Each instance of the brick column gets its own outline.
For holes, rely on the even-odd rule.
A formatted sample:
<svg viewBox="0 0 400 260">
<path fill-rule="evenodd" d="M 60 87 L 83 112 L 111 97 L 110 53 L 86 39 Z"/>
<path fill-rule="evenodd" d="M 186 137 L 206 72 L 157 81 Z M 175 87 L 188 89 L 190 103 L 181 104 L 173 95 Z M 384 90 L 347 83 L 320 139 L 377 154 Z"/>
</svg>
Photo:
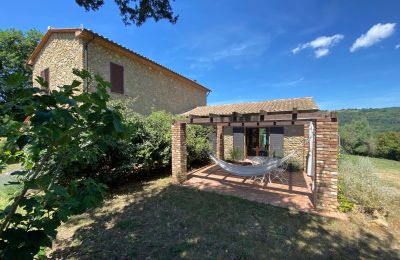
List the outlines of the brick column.
<svg viewBox="0 0 400 260">
<path fill-rule="evenodd" d="M 338 124 L 337 119 L 328 117 L 328 118 L 317 120 L 316 125 L 316 174 L 315 178 L 316 184 L 316 192 L 314 197 L 317 210 L 328 211 L 336 211 L 338 204 L 337 197 L 338 153 Z"/>
<path fill-rule="evenodd" d="M 216 128 L 216 154 L 217 158 L 224 160 L 224 141 L 223 126 L 221 125 L 217 125 Z"/>
<path fill-rule="evenodd" d="M 186 140 L 186 123 L 181 122 L 177 121 L 172 124 L 172 175 L 174 182 L 179 183 L 183 183 L 187 178 L 187 163 Z"/>
</svg>

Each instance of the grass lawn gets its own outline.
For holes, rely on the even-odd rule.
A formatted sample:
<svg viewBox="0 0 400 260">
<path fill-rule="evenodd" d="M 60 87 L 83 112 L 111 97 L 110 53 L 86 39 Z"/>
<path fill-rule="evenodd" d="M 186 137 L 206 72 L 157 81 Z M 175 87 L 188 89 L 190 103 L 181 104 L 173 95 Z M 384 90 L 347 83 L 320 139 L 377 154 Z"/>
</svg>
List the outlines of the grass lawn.
<svg viewBox="0 0 400 260">
<path fill-rule="evenodd" d="M 148 258 L 192 258 L 196 259 L 213 258 L 252 258 L 256 259 L 273 258 L 343 258 L 348 259 L 367 258 L 400 259 L 400 213 L 389 215 L 389 227 L 384 227 L 356 214 L 350 214 L 348 222 L 301 213 L 295 211 L 252 202 L 238 198 L 200 191 L 172 184 L 169 177 L 162 178 L 130 184 L 113 191 L 102 207 L 72 218 L 60 227 L 58 237 L 52 249 L 46 253 L 52 258 L 105 259 Z M 395 189 L 400 193 L 400 173 L 399 162 L 372 158 L 382 182 Z M 0 174 L 0 210 L 8 201 L 9 194 L 16 191 L 18 187 L 4 186 L 12 177 Z M 393 212 L 399 212 L 400 205 L 393 205 Z"/>
<path fill-rule="evenodd" d="M 8 164 L 6 168 L 2 170 L 2 173 L 0 173 L 0 175 L 1 177 L 1 174 L 9 173 L 22 169 L 20 168 L 22 167 L 20 163 L 15 163 L 13 164 Z"/>
<path fill-rule="evenodd" d="M 7 183 L 10 181 L 15 181 L 15 177 L 7 175 L 1 174 L 0 175 L 0 210 L 5 208 L 5 207 L 9 202 L 9 198 L 18 191 L 20 190 L 20 186 L 18 185 L 8 185 Z"/>
<path fill-rule="evenodd" d="M 49 255 L 53 258 L 105 259 L 156 258 L 168 259 L 175 258 L 202 259 L 206 258 L 227 259 L 247 258 L 252 259 L 281 258 L 349 258 L 373 258 L 392 259 L 400 256 L 399 241 L 389 230 L 370 223 L 360 224 L 352 220 L 348 222 L 316 216 L 248 201 L 243 199 L 204 192 L 171 184 L 169 176 L 160 179 L 125 186 L 106 201 L 103 207 L 73 218 L 59 229 L 58 239 Z"/>
</svg>

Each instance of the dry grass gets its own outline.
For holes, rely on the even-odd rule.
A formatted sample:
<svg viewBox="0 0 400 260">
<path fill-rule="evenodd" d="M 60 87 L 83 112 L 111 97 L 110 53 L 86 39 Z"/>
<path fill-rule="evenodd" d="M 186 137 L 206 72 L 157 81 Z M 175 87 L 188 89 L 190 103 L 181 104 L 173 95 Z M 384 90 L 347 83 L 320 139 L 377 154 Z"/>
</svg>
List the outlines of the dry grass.
<svg viewBox="0 0 400 260">
<path fill-rule="evenodd" d="M 381 187 L 385 190 L 385 196 L 390 199 L 390 203 L 387 205 L 389 214 L 386 219 L 388 225 L 387 229 L 398 238 L 400 238 L 400 162 L 391 160 L 375 158 L 368 158 L 374 167 L 374 172 L 378 178 L 378 182 Z M 364 159 L 366 157 L 347 155 L 345 156 L 349 159 L 352 160 Z M 374 221 L 368 216 L 364 216 L 364 220 L 368 222 Z M 364 223 L 360 223 L 361 225 Z"/>
<path fill-rule="evenodd" d="M 104 206 L 93 211 L 73 218 L 60 228 L 58 239 L 49 255 L 53 258 L 103 259 L 158 258 L 166 259 L 177 258 L 203 259 L 208 258 L 236 259 L 241 258 L 259 259 L 270 258 L 377 258 L 387 259 L 399 257 L 398 240 L 386 229 L 363 220 L 359 220 L 354 216 L 350 222 L 330 219 L 257 203 L 233 197 L 220 195 L 172 185 L 170 178 L 166 178 L 128 185 L 117 191 L 105 202 Z"/>
</svg>

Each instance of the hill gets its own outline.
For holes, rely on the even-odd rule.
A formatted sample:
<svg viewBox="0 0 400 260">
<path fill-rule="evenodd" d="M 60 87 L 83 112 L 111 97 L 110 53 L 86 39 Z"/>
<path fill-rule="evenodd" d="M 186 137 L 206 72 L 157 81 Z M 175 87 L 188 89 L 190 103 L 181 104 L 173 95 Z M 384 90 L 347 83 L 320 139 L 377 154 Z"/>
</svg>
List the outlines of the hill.
<svg viewBox="0 0 400 260">
<path fill-rule="evenodd" d="M 349 123 L 353 120 L 356 120 L 365 117 L 368 121 L 374 133 L 378 133 L 388 131 L 395 131 L 400 132 L 400 107 L 392 107 L 388 108 L 382 108 L 360 109 L 345 109 L 337 111 L 339 119 L 340 126 L 344 126 L 345 124 Z"/>
</svg>

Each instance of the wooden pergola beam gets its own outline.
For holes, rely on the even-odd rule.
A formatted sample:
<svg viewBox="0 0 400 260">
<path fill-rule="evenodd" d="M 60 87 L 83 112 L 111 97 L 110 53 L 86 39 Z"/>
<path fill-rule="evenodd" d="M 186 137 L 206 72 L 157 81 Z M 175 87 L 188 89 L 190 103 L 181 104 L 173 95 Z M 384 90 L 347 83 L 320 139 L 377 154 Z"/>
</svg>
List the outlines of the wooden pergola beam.
<svg viewBox="0 0 400 260">
<path fill-rule="evenodd" d="M 282 113 L 274 113 L 263 111 L 257 114 L 246 114 L 234 113 L 230 115 L 209 114 L 208 116 L 200 116 L 190 115 L 186 123 L 199 124 L 218 124 L 235 126 L 258 125 L 280 125 L 294 125 L 303 124 L 306 122 L 322 119 L 330 119 L 333 121 L 337 121 L 337 116 L 335 112 L 324 112 L 320 111 L 312 112 L 301 112 L 296 109 L 290 112 Z"/>
</svg>

